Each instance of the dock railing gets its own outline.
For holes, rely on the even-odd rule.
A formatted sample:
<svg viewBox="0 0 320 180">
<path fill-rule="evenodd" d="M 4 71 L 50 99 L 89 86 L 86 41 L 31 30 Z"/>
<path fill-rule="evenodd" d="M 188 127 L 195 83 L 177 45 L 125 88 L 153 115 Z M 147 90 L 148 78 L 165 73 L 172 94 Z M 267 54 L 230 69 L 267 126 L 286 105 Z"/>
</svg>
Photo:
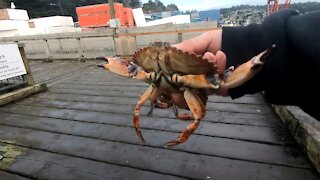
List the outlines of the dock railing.
<svg viewBox="0 0 320 180">
<path fill-rule="evenodd" d="M 201 34 L 209 30 L 217 29 L 217 22 L 198 22 L 200 23 L 180 24 L 170 24 L 148 27 L 142 27 L 122 29 L 117 29 L 116 34 L 113 35 L 112 30 L 107 28 L 82 30 L 81 32 L 73 32 L 54 34 L 7 37 L 0 37 L 0 43 L 8 43 L 17 42 L 25 44 L 26 55 L 28 59 L 45 61 L 66 60 L 82 60 L 93 59 L 97 57 L 107 55 L 111 56 L 116 55 L 120 55 L 124 56 L 131 55 L 137 50 L 146 46 L 155 41 L 165 41 L 174 44 Z"/>
</svg>

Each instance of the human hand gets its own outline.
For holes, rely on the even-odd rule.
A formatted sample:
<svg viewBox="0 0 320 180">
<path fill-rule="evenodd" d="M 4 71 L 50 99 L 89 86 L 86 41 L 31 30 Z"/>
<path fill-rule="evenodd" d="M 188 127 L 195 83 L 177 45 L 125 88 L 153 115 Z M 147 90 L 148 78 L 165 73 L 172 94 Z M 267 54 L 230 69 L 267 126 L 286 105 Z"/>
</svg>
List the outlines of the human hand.
<svg viewBox="0 0 320 180">
<path fill-rule="evenodd" d="M 221 51 L 220 52 L 221 47 L 222 37 L 222 29 L 216 29 L 218 30 L 213 30 L 205 33 L 201 35 L 174 45 L 173 46 L 181 50 L 199 55 L 203 55 L 203 57 L 213 62 L 218 65 L 218 66 L 220 73 L 224 72 L 226 64 L 226 58 L 225 54 Z"/>
<path fill-rule="evenodd" d="M 207 59 L 215 64 L 217 64 L 218 68 L 220 74 L 223 75 L 224 72 L 226 67 L 226 56 L 221 50 L 220 52 L 221 47 L 222 35 L 222 29 L 218 29 L 220 30 L 213 30 L 205 33 L 201 35 L 174 45 L 173 46 L 183 51 L 194 53 L 198 55 L 203 55 L 203 59 Z M 218 89 L 217 94 L 224 96 L 227 96 L 228 94 L 227 90 L 219 90 Z"/>
</svg>

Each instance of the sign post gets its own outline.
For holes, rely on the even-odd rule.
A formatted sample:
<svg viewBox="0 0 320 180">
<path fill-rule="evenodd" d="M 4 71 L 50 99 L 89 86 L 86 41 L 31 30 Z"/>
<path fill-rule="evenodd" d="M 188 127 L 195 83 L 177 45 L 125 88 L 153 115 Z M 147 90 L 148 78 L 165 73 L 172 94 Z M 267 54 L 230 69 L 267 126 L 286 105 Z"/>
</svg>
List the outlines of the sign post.
<svg viewBox="0 0 320 180">
<path fill-rule="evenodd" d="M 25 68 L 27 75 L 26 73 L 28 85 L 34 85 L 34 81 L 32 75 L 30 67 L 26 56 L 24 48 L 24 44 L 19 44 L 19 49 L 23 62 Z"/>
</svg>

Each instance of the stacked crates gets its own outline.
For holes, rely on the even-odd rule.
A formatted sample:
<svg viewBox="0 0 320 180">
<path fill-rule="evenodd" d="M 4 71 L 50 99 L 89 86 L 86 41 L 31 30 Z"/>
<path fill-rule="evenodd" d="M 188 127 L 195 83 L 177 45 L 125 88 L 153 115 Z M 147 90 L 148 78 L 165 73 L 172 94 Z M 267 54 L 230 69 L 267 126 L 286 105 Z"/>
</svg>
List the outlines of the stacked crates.
<svg viewBox="0 0 320 180">
<path fill-rule="evenodd" d="M 76 11 L 78 18 L 80 28 L 81 27 L 103 27 L 108 26 L 108 23 L 111 18 L 110 15 L 109 4 L 97 4 L 99 5 L 94 5 L 78 7 L 77 6 Z M 115 18 L 120 20 L 121 26 L 132 26 L 134 25 L 133 20 L 132 9 L 130 8 L 124 8 L 122 3 L 114 3 Z M 128 17 L 131 20 L 127 20 Z"/>
<path fill-rule="evenodd" d="M 134 20 L 132 10 L 131 8 L 124 8 L 124 16 L 125 22 L 124 26 L 129 27 L 133 27 L 134 25 Z"/>
</svg>

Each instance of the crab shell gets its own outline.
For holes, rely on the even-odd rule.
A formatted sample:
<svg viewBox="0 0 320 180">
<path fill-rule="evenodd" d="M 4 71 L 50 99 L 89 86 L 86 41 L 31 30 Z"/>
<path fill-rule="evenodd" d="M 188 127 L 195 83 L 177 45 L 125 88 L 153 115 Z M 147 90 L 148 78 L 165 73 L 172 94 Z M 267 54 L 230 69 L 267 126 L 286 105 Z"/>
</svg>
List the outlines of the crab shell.
<svg viewBox="0 0 320 180">
<path fill-rule="evenodd" d="M 195 75 L 204 74 L 206 75 L 211 74 L 219 74 L 218 70 L 217 65 L 210 61 L 194 54 L 186 52 L 181 51 L 176 48 L 169 45 L 169 43 L 163 42 L 154 42 L 149 46 L 140 50 L 133 55 L 133 62 L 137 64 L 143 68 L 147 72 L 156 72 L 161 69 L 164 73 L 168 75 L 172 75 L 172 73 L 177 73 L 182 75 L 191 74 Z"/>
</svg>

